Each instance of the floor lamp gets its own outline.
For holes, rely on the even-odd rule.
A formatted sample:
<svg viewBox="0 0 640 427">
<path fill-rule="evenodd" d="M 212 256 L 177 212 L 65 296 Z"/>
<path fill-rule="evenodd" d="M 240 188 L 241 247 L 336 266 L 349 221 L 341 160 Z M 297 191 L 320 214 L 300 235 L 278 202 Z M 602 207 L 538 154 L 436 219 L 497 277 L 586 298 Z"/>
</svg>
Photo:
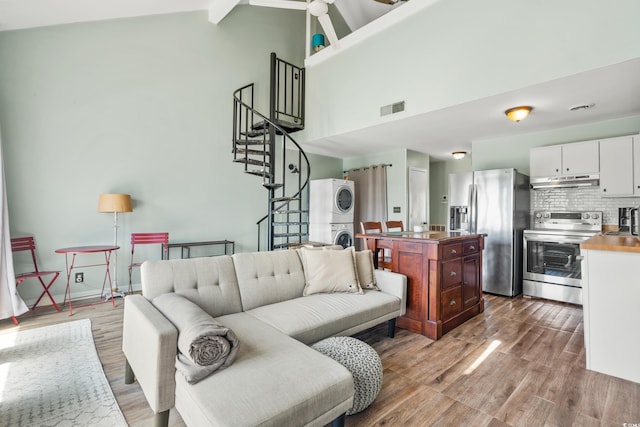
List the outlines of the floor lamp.
<svg viewBox="0 0 640 427">
<path fill-rule="evenodd" d="M 113 213 L 114 217 L 114 246 L 118 246 L 117 242 L 118 232 L 118 213 L 132 212 L 131 196 L 127 194 L 101 194 L 99 197 L 98 212 L 105 213 Z M 118 271 L 117 266 L 118 252 L 117 250 L 113 252 L 115 256 L 114 263 L 113 288 L 115 289 L 114 296 L 118 291 Z M 125 295 L 118 293 L 117 297 Z"/>
</svg>

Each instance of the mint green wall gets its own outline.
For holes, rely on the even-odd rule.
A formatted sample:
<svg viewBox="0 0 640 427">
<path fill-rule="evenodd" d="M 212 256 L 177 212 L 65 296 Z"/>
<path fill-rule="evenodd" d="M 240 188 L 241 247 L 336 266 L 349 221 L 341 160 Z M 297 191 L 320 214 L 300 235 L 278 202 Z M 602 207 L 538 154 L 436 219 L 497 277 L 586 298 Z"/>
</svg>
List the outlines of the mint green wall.
<svg viewBox="0 0 640 427">
<path fill-rule="evenodd" d="M 436 110 L 640 57 L 640 24 L 640 2 L 636 0 L 621 0 L 614 2 L 598 0 L 575 0 L 536 2 L 493 0 L 487 3 L 474 0 L 449 0 L 437 2 L 417 12 L 395 27 L 368 39 L 308 69 L 308 120 L 303 142 L 336 135 L 386 122 L 390 117 L 380 118 L 379 107 L 405 99 L 407 107 L 406 113 L 396 115 L 396 119 Z"/>
<path fill-rule="evenodd" d="M 312 166 L 311 169 L 311 179 L 315 179 L 334 178 L 339 179 L 343 177 L 343 163 L 342 159 L 334 158 L 310 153 L 306 153 Z"/>
<path fill-rule="evenodd" d="M 267 193 L 259 178 L 242 173 L 242 166 L 231 162 L 232 91 L 250 82 L 256 82 L 260 96 L 268 94 L 269 55 L 272 50 L 290 62 L 302 64 L 304 53 L 304 21 L 296 11 L 240 6 L 217 26 L 207 22 L 206 11 L 86 23 L 0 33 L 0 112 L 10 221 L 12 235 L 29 234 L 35 235 L 42 268 L 64 270 L 64 257 L 53 252 L 57 248 L 75 245 L 110 244 L 113 240 L 113 215 L 96 213 L 99 193 L 125 192 L 133 196 L 134 212 L 120 215 L 119 241 L 120 245 L 119 280 L 122 289 L 130 259 L 128 238 L 131 232 L 169 231 L 172 241 L 235 239 L 237 252 L 256 249 L 256 222 L 267 210 Z M 337 169 L 335 160 L 314 156 L 321 170 L 331 174 Z M 28 300 L 39 294 L 37 286 L 24 283 L 19 291 Z M 86 269 L 85 281 L 99 287 L 100 279 L 98 269 Z M 61 302 L 65 284 L 61 276 L 52 290 Z M 141 251 L 141 257 L 159 258 L 158 247 Z"/>
<path fill-rule="evenodd" d="M 602 121 L 576 126 L 567 127 L 543 132 L 472 142 L 472 154 L 461 160 L 437 161 L 431 163 L 430 180 L 430 208 L 431 222 L 445 224 L 447 220 L 446 203 L 442 203 L 442 195 L 447 194 L 447 174 L 475 170 L 484 170 L 506 168 L 515 168 L 525 174 L 529 175 L 529 150 L 534 147 L 548 145 L 554 145 L 572 142 L 640 133 L 640 115 L 619 119 Z"/>
<path fill-rule="evenodd" d="M 627 135 L 640 132 L 640 115 L 625 118 L 596 122 L 584 125 L 568 127 L 549 131 L 481 141 L 472 141 L 473 161 L 473 170 L 483 170 L 501 168 L 515 168 L 525 174 L 529 175 L 529 150 L 533 147 L 548 145 L 554 145 L 579 141 Z"/>
<path fill-rule="evenodd" d="M 407 207 L 407 150 L 401 149 L 386 152 L 344 159 L 343 166 L 345 171 L 351 169 L 364 167 L 379 164 L 392 164 L 392 167 L 387 167 L 387 188 L 388 220 L 401 220 L 406 221 Z M 393 213 L 393 206 L 400 207 L 401 213 Z"/>
</svg>

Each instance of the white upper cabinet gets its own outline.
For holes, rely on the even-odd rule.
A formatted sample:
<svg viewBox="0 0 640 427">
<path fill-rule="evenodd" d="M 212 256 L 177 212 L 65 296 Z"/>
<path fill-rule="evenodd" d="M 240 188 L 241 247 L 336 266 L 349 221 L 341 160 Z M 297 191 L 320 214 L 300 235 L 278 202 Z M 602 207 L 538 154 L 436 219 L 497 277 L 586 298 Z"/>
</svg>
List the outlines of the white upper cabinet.
<svg viewBox="0 0 640 427">
<path fill-rule="evenodd" d="M 552 177 L 562 175 L 577 175 L 598 173 L 600 168 L 599 149 L 599 141 L 596 140 L 551 146 L 539 147 L 531 149 L 530 154 L 530 175 L 532 178 L 537 177 Z"/>
<path fill-rule="evenodd" d="M 614 138 L 604 139 L 600 141 L 600 192 L 602 196 L 609 197 L 628 197 L 634 195 L 634 143 L 632 135 Z M 636 171 L 636 175 L 640 175 L 640 172 Z"/>
<path fill-rule="evenodd" d="M 600 169 L 599 156 L 599 141 L 590 141 L 567 144 L 562 145 L 562 173 L 566 175 L 589 174 L 598 173 Z"/>
<path fill-rule="evenodd" d="M 634 196 L 640 196 L 640 135 L 634 135 L 633 138 L 634 165 Z"/>
<path fill-rule="evenodd" d="M 558 146 L 549 146 L 534 148 L 530 150 L 530 177 L 551 177 L 559 175 L 561 173 L 562 165 L 562 153 L 561 146 L 557 145 Z"/>
</svg>

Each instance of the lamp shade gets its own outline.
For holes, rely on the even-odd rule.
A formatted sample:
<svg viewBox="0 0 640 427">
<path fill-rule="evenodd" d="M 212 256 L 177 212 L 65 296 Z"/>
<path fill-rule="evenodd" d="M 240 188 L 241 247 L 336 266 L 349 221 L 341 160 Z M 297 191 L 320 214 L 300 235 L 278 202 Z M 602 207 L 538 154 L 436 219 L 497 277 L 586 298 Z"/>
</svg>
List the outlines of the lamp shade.
<svg viewBox="0 0 640 427">
<path fill-rule="evenodd" d="M 463 158 L 465 157 L 467 153 L 464 151 L 456 151 L 452 153 L 452 155 L 453 157 L 458 160 Z"/>
<path fill-rule="evenodd" d="M 126 212 L 132 212 L 131 196 L 127 194 L 101 194 L 99 197 L 98 212 L 106 213 L 110 213 L 117 212 L 115 213 Z"/>
</svg>

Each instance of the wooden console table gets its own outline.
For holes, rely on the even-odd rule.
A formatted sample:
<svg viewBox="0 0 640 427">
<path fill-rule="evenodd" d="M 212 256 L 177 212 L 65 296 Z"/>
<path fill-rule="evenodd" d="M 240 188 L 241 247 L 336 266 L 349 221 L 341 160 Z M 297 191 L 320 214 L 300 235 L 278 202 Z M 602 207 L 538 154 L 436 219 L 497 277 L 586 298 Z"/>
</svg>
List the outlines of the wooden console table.
<svg viewBox="0 0 640 427">
<path fill-rule="evenodd" d="M 391 250 L 392 271 L 407 276 L 407 304 L 405 316 L 398 318 L 397 325 L 412 332 L 419 333 L 435 340 L 476 315 L 484 311 L 484 300 L 482 294 L 482 251 L 484 247 L 484 236 L 475 234 L 469 235 L 441 232 L 392 232 L 377 234 L 357 234 L 357 238 L 366 239 L 368 249 L 372 250 L 375 259 L 379 249 L 384 248 Z"/>
<path fill-rule="evenodd" d="M 162 259 L 169 259 L 170 257 L 170 252 L 172 248 L 181 248 L 181 258 L 191 258 L 191 248 L 201 246 L 224 246 L 224 255 L 233 254 L 235 249 L 235 242 L 228 240 L 218 240 L 216 241 L 185 242 L 179 243 L 169 243 L 165 258 L 165 252 L 163 251 L 162 255 Z"/>
</svg>

